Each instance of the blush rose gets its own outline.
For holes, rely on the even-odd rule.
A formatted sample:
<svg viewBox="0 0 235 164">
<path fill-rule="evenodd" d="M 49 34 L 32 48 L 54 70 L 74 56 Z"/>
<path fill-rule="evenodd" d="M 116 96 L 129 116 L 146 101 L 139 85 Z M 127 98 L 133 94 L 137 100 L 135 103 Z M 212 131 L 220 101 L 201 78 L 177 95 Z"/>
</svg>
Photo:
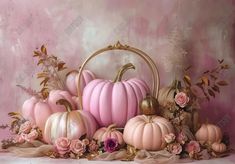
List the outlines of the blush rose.
<svg viewBox="0 0 235 164">
<path fill-rule="evenodd" d="M 186 93 L 182 92 L 178 92 L 180 93 L 177 93 L 174 99 L 177 105 L 178 105 L 182 108 L 184 108 L 187 104 L 189 102 L 189 98 Z"/>
</svg>

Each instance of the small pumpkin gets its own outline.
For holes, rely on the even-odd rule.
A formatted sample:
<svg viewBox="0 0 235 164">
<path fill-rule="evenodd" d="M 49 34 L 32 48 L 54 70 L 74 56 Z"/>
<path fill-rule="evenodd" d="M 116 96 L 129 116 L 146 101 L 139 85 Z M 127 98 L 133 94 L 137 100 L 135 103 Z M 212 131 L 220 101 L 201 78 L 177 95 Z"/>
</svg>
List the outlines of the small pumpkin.
<svg viewBox="0 0 235 164">
<path fill-rule="evenodd" d="M 66 137 L 70 139 L 78 139 L 82 136 L 86 134 L 87 139 L 92 139 L 93 136 L 98 127 L 96 122 L 92 115 L 88 112 L 79 110 L 72 110 L 72 106 L 68 101 L 64 99 L 61 99 L 56 102 L 57 104 L 64 105 L 67 110 L 67 112 L 58 112 L 51 115 L 46 122 L 45 129 L 43 135 L 44 141 L 50 144 L 53 144 L 56 139 L 60 137 Z"/>
<path fill-rule="evenodd" d="M 227 149 L 225 144 L 224 143 L 220 143 L 216 142 L 211 145 L 212 150 L 218 153 L 222 153 L 226 151 L 226 149 Z"/>
<path fill-rule="evenodd" d="M 219 127 L 215 125 L 206 123 L 207 124 L 202 124 L 200 128 L 196 133 L 195 136 L 198 141 L 202 144 L 209 143 L 207 144 L 212 144 L 212 143 L 216 142 L 220 143 L 222 139 L 222 133 L 220 127 Z"/>
<path fill-rule="evenodd" d="M 147 94 L 146 98 L 145 98 L 140 102 L 140 106 L 141 114 L 150 115 L 156 115 L 159 111 L 158 112 L 159 106 L 157 99 L 149 94 Z"/>
<path fill-rule="evenodd" d="M 139 107 L 139 103 L 145 96 L 149 91 L 149 89 L 146 83 L 140 79 L 134 78 L 127 80 L 122 81 L 122 77 L 125 72 L 129 69 L 135 69 L 134 64 L 128 63 L 119 70 L 117 75 L 114 81 L 107 80 L 101 79 L 96 79 L 90 82 L 84 89 L 82 98 L 84 110 L 88 111 L 95 117 L 97 121 L 100 126 L 108 126 L 113 123 L 117 125 L 117 127 L 124 127 L 127 121 L 131 118 L 139 114 L 140 112 Z"/>
<path fill-rule="evenodd" d="M 125 145 L 125 143 L 123 139 L 123 134 L 115 128 L 116 126 L 115 124 L 111 124 L 111 125 L 106 128 L 107 127 L 103 127 L 97 130 L 94 135 L 93 138 L 99 142 L 103 142 L 107 139 L 109 138 L 113 138 L 117 140 L 120 146 L 121 144 L 121 146 Z"/>
<path fill-rule="evenodd" d="M 144 149 L 152 151 L 156 151 L 161 150 L 166 147 L 166 142 L 164 141 L 164 137 L 165 135 L 170 133 L 174 133 L 174 129 L 172 125 L 169 121 L 162 117 L 153 115 L 152 116 L 140 115 L 129 120 L 126 125 L 124 129 L 123 137 L 125 142 L 128 144 L 133 146 L 138 149 Z"/>
<path fill-rule="evenodd" d="M 79 71 L 75 70 L 74 70 L 70 72 L 69 72 L 66 78 L 66 79 L 65 83 L 66 87 L 70 93 L 74 96 L 78 96 L 77 93 L 78 93 L 77 89 L 78 85 L 78 75 Z M 82 92 L 85 86 L 91 81 L 95 79 L 95 76 L 91 71 L 87 70 L 83 70 L 82 74 L 81 81 L 80 85 L 81 91 Z"/>
</svg>

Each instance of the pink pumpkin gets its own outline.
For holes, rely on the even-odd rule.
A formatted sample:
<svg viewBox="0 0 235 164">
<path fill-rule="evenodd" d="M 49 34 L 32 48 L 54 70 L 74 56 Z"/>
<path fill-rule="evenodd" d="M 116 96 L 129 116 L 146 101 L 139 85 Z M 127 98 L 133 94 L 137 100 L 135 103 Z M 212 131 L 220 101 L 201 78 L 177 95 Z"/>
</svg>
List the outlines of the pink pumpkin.
<svg viewBox="0 0 235 164">
<path fill-rule="evenodd" d="M 62 112 L 66 111 L 65 107 L 63 106 L 59 106 L 55 103 L 60 99 L 66 99 L 71 104 L 73 109 L 76 109 L 77 107 L 77 103 L 75 101 L 76 99 L 70 95 L 70 93 L 66 91 L 60 90 L 53 90 L 51 91 L 50 92 L 48 98 L 48 104 L 49 104 L 51 108 L 56 109 L 57 112 Z"/>
<path fill-rule="evenodd" d="M 66 87 L 70 93 L 74 96 L 78 96 L 78 94 L 76 93 L 78 93 L 77 89 L 78 85 L 78 74 L 79 72 L 75 70 L 73 71 L 72 71 L 67 75 L 66 82 Z M 95 76 L 91 71 L 87 70 L 83 70 L 82 75 L 80 86 L 81 90 L 82 93 L 84 87 L 91 81 L 95 79 Z"/>
<path fill-rule="evenodd" d="M 145 82 L 139 79 L 134 78 L 127 80 L 121 81 L 122 76 L 124 72 L 128 69 L 134 69 L 135 67 L 130 63 L 120 69 L 117 76 L 114 81 L 101 79 L 96 79 L 92 81 L 84 88 L 83 95 L 83 106 L 84 110 L 88 111 L 95 117 L 97 121 L 100 126 L 108 126 L 113 123 L 117 125 L 117 127 L 124 127 L 127 121 L 131 118 L 139 114 L 140 112 L 139 107 L 139 103 L 146 95 L 149 91 L 149 89 Z"/>
<path fill-rule="evenodd" d="M 94 135 L 93 138 L 99 142 L 103 142 L 107 139 L 109 138 L 113 138 L 117 140 L 120 146 L 121 144 L 121 146 L 125 145 L 125 143 L 123 139 L 123 134 L 115 128 L 116 126 L 117 125 L 113 124 L 108 127 L 107 128 L 103 127 L 97 130 Z"/>
<path fill-rule="evenodd" d="M 220 127 L 217 126 L 212 124 L 202 124 L 200 128 L 196 133 L 195 136 L 198 141 L 202 144 L 206 143 L 211 144 L 215 142 L 216 142 L 220 143 L 222 139 L 222 132 L 220 128 Z"/>
<path fill-rule="evenodd" d="M 22 115 L 25 119 L 29 120 L 34 124 L 35 124 L 42 130 L 44 130 L 45 123 L 47 119 L 52 113 L 57 112 L 57 109 L 55 108 L 51 108 L 48 103 L 44 100 L 39 99 L 35 97 L 31 97 L 31 98 L 27 100 L 23 103 L 22 110 Z"/>
<path fill-rule="evenodd" d="M 96 122 L 92 115 L 88 112 L 79 110 L 73 110 L 72 112 L 72 106 L 68 101 L 64 99 L 61 99 L 57 101 L 58 106 L 64 105 L 65 108 L 66 106 L 67 112 L 58 112 L 51 115 L 48 119 L 46 123 L 45 128 L 43 135 L 44 141 L 50 144 L 53 144 L 56 139 L 62 137 L 66 137 L 70 139 L 78 139 L 82 136 L 86 134 L 86 137 L 91 140 L 97 128 L 98 127 Z"/>
<path fill-rule="evenodd" d="M 220 143 L 216 142 L 211 145 L 212 150 L 218 153 L 222 153 L 226 151 L 226 149 L 227 149 L 225 144 L 224 143 Z"/>
<path fill-rule="evenodd" d="M 48 99 L 46 100 L 42 100 L 38 98 L 34 97 L 32 97 L 24 102 L 22 108 L 22 114 L 25 119 L 29 120 L 34 124 L 36 124 L 43 132 L 47 118 L 52 114 L 56 112 L 62 112 L 67 110 L 62 106 L 60 106 L 56 105 L 56 101 L 62 98 L 66 99 L 67 100 L 71 103 L 74 108 L 76 107 L 76 104 L 73 99 L 71 95 L 66 91 L 56 90 L 52 90 L 49 94 Z"/>
<path fill-rule="evenodd" d="M 123 137 L 125 142 L 128 144 L 133 146 L 138 149 L 143 149 L 147 150 L 154 151 L 162 150 L 166 146 L 166 142 L 164 141 L 164 137 L 165 135 L 170 133 L 174 133 L 174 129 L 172 125 L 169 121 L 162 117 L 158 116 L 153 116 L 139 115 L 129 120 L 126 125 L 124 129 Z"/>
</svg>

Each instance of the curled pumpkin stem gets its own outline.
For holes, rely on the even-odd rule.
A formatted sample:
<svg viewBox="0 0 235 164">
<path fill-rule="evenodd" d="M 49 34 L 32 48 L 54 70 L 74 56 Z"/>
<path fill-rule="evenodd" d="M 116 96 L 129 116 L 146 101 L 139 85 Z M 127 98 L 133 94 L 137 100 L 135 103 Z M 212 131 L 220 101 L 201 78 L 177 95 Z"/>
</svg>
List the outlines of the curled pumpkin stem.
<svg viewBox="0 0 235 164">
<path fill-rule="evenodd" d="M 68 100 L 64 99 L 60 99 L 55 103 L 58 105 L 64 105 L 67 111 L 70 112 L 72 111 L 72 106 L 70 102 Z"/>
<path fill-rule="evenodd" d="M 129 64 L 126 64 L 120 68 L 113 82 L 120 82 L 122 79 L 123 75 L 127 70 L 131 69 L 135 69 L 135 66 L 131 63 L 127 63 Z"/>
</svg>

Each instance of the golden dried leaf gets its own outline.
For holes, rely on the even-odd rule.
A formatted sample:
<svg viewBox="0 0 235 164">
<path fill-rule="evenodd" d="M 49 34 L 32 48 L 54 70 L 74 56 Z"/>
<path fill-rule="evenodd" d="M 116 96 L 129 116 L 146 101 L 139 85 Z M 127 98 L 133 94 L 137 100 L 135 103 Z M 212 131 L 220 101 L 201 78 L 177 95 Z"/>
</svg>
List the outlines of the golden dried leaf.
<svg viewBox="0 0 235 164">
<path fill-rule="evenodd" d="M 19 120 L 21 119 L 20 116 L 16 115 L 11 117 L 14 119 Z"/>
<path fill-rule="evenodd" d="M 16 124 L 18 123 L 18 120 L 15 120 L 11 121 L 11 127 L 12 129 L 15 125 Z"/>
<path fill-rule="evenodd" d="M 225 81 L 223 80 L 216 83 L 221 86 L 225 86 L 229 84 Z"/>
<path fill-rule="evenodd" d="M 40 59 L 37 64 L 38 65 L 43 64 L 45 60 L 46 59 Z"/>
<path fill-rule="evenodd" d="M 187 66 L 189 67 L 185 68 L 185 71 L 189 71 L 187 70 L 191 69 L 192 66 Z"/>
<path fill-rule="evenodd" d="M 224 59 L 220 60 L 218 58 L 218 61 L 221 65 L 224 61 Z"/>
<path fill-rule="evenodd" d="M 48 73 L 44 72 L 39 73 L 37 74 L 37 78 L 44 78 L 48 76 Z"/>
<path fill-rule="evenodd" d="M 47 55 L 47 51 L 45 46 L 43 44 L 41 47 L 41 52 L 42 52 L 46 55 Z"/>
<path fill-rule="evenodd" d="M 221 69 L 229 69 L 229 65 L 225 64 L 226 65 L 221 65 Z"/>
<path fill-rule="evenodd" d="M 206 85 L 207 86 L 209 86 L 209 79 L 205 76 L 201 77 L 201 79 L 202 83 Z"/>
<path fill-rule="evenodd" d="M 20 115 L 20 113 L 16 112 L 9 112 L 8 115 L 11 116 Z"/>
<path fill-rule="evenodd" d="M 220 91 L 219 87 L 216 85 L 215 84 L 212 88 L 213 90 L 219 93 Z"/>
<path fill-rule="evenodd" d="M 208 69 L 207 71 L 203 72 L 203 74 L 206 74 L 210 72 Z"/>
<path fill-rule="evenodd" d="M 215 93 L 210 89 L 208 89 L 208 92 L 210 96 L 215 97 Z"/>
<path fill-rule="evenodd" d="M 210 73 L 210 77 L 214 80 L 217 80 L 218 79 L 215 75 L 211 74 Z"/>
<path fill-rule="evenodd" d="M 65 63 L 64 62 L 60 62 L 57 66 L 58 67 L 58 71 L 64 70 L 66 68 L 64 67 Z"/>
<path fill-rule="evenodd" d="M 34 51 L 34 53 L 33 57 L 41 56 L 41 53 L 37 51 Z"/>
<path fill-rule="evenodd" d="M 48 88 L 44 87 L 43 87 L 40 92 L 41 92 L 43 98 L 45 99 L 49 96 L 49 92 Z"/>
<path fill-rule="evenodd" d="M 41 81 L 40 85 L 41 85 L 45 86 L 49 80 L 49 78 L 47 77 L 42 81 Z"/>
<path fill-rule="evenodd" d="M 188 75 L 184 75 L 184 78 L 183 79 L 187 85 L 188 84 L 190 87 L 191 85 L 191 79 Z"/>
</svg>

